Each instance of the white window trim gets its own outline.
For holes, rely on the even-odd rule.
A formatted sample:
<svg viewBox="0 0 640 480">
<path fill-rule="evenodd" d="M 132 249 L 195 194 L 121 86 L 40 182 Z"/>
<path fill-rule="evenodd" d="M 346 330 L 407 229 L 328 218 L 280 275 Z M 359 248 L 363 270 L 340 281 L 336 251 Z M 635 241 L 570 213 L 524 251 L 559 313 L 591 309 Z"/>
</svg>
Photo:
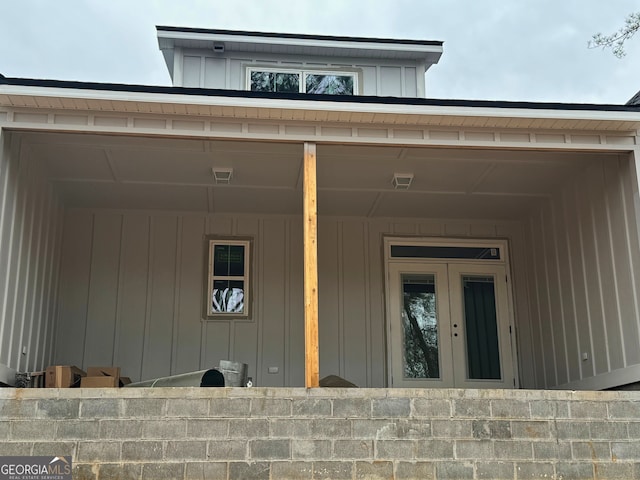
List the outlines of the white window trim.
<svg viewBox="0 0 640 480">
<path fill-rule="evenodd" d="M 229 319 L 233 318 L 244 319 L 250 319 L 253 292 L 251 286 L 252 239 L 235 237 L 231 238 L 227 237 L 211 236 L 206 236 L 206 258 L 207 266 L 205 270 L 206 280 L 204 283 L 206 290 L 204 294 L 204 306 L 203 311 L 205 319 Z M 243 312 L 214 312 L 212 304 L 214 280 L 242 280 L 244 284 Z M 214 250 L 216 245 L 240 245 L 244 246 L 244 271 L 242 276 L 214 276 L 213 268 Z"/>
<path fill-rule="evenodd" d="M 270 67 L 247 66 L 246 71 L 245 86 L 247 90 L 251 91 L 251 73 L 256 72 L 292 73 L 300 75 L 299 89 L 299 93 L 305 93 L 306 76 L 311 74 L 316 75 L 324 75 L 351 76 L 353 79 L 353 95 L 358 95 L 359 90 L 358 73 L 353 71 L 314 69 L 297 69 Z"/>
</svg>

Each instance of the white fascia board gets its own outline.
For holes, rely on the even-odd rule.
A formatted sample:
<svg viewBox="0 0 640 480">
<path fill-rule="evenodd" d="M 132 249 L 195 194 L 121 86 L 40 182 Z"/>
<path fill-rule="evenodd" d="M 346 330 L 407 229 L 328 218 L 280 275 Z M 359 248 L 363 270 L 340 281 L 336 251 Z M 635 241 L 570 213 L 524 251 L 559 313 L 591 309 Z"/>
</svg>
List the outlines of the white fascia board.
<svg viewBox="0 0 640 480">
<path fill-rule="evenodd" d="M 165 38 L 177 40 L 189 40 L 219 42 L 230 42 L 252 44 L 281 45 L 281 46 L 327 48 L 385 51 L 398 51 L 424 54 L 435 53 L 443 53 L 442 45 L 409 44 L 392 42 L 371 42 L 322 39 L 291 38 L 220 34 L 189 32 L 170 32 L 158 31 L 158 38 Z"/>
<path fill-rule="evenodd" d="M 637 123 L 640 129 L 640 111 L 621 111 L 542 109 L 458 106 L 391 104 L 386 103 L 338 102 L 282 99 L 173 94 L 172 93 L 135 92 L 10 85 L 0 85 L 0 95 L 40 97 L 49 97 L 99 101 L 111 101 L 160 104 L 229 107 L 260 109 L 302 110 L 306 111 L 387 114 L 396 115 L 443 116 L 565 120 L 583 121 L 587 120 Z"/>
</svg>

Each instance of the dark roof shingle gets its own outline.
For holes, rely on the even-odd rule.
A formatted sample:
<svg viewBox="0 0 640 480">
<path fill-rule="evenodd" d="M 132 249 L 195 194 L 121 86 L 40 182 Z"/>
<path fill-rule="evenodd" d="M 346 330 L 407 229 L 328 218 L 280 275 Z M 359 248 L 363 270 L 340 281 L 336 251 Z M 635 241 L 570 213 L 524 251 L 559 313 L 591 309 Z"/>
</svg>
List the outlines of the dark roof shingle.
<svg viewBox="0 0 640 480">
<path fill-rule="evenodd" d="M 627 103 L 627 105 L 640 105 L 640 91 L 638 91 Z"/>
</svg>

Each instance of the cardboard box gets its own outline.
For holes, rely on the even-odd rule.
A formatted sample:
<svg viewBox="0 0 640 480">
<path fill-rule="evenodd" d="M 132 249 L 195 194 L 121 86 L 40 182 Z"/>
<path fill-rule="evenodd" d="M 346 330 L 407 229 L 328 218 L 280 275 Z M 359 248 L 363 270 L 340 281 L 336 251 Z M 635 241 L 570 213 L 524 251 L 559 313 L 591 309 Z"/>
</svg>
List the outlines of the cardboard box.
<svg viewBox="0 0 640 480">
<path fill-rule="evenodd" d="M 87 376 L 82 378 L 81 384 L 81 388 L 111 388 L 119 386 L 119 379 L 115 377 L 111 376 Z"/>
<path fill-rule="evenodd" d="M 112 388 L 121 386 L 120 367 L 108 366 L 110 367 L 89 367 L 87 370 L 87 376 L 82 379 L 81 388 Z"/>
<path fill-rule="evenodd" d="M 82 377 L 86 376 L 86 373 L 80 369 L 74 366 L 50 366 L 45 371 L 45 388 L 68 388 L 74 386 L 78 386 Z"/>
<path fill-rule="evenodd" d="M 115 367 L 111 366 L 109 367 L 88 367 L 87 372 L 87 376 L 92 377 L 96 377 L 105 376 L 114 377 L 119 380 L 120 374 L 120 367 Z"/>
</svg>

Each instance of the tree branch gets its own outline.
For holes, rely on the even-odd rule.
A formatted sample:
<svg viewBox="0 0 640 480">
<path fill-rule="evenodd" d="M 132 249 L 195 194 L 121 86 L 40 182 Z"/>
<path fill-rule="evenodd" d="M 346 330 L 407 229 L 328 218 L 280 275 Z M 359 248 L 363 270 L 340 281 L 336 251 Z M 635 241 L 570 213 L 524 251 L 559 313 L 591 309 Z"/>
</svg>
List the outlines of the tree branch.
<svg viewBox="0 0 640 480">
<path fill-rule="evenodd" d="M 588 48 L 612 48 L 612 52 L 617 58 L 621 58 L 625 56 L 624 43 L 636 34 L 640 27 L 640 12 L 636 12 L 628 15 L 625 21 L 625 25 L 616 32 L 609 35 L 604 35 L 601 33 L 594 34 L 591 41 L 588 42 Z"/>
<path fill-rule="evenodd" d="M 428 347 L 426 343 L 422 332 L 415 317 L 411 314 L 410 307 L 410 301 L 405 298 L 404 302 L 404 306 L 405 312 L 408 318 L 412 328 L 414 336 L 417 337 L 418 342 L 419 346 L 423 353 L 425 370 L 426 377 L 430 379 L 428 360 Z"/>
</svg>

